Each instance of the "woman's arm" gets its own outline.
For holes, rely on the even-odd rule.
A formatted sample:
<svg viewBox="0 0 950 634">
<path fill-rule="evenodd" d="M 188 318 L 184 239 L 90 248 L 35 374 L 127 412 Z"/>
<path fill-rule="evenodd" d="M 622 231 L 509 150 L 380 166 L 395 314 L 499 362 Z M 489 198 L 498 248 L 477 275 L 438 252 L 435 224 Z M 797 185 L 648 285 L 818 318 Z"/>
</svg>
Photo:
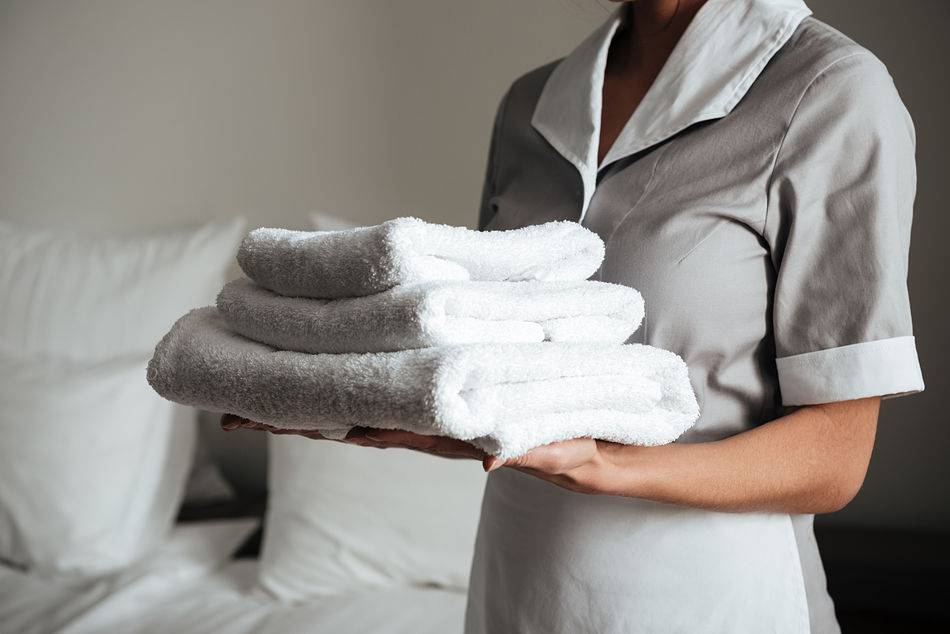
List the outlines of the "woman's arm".
<svg viewBox="0 0 950 634">
<path fill-rule="evenodd" d="M 723 511 L 773 511 L 793 513 L 825 513 L 839 510 L 852 500 L 863 483 L 874 443 L 880 398 L 870 398 L 804 407 L 763 425 L 722 440 L 702 443 L 676 443 L 654 447 L 628 446 L 585 439 L 574 440 L 542 447 L 502 464 L 492 458 L 486 459 L 487 468 L 513 467 L 572 490 L 589 493 L 620 495 Z"/>
<path fill-rule="evenodd" d="M 617 495 L 722 511 L 771 511 L 793 513 L 825 513 L 839 510 L 852 500 L 862 485 L 868 467 L 876 431 L 880 397 L 869 398 L 803 407 L 765 424 L 722 440 L 700 443 L 676 443 L 652 447 L 625 445 L 584 438 L 559 442 L 534 449 L 523 456 L 502 462 L 461 441 L 396 430 L 356 429 L 342 442 L 380 448 L 401 447 L 447 457 L 479 459 L 488 472 L 501 467 L 514 468 L 568 489 L 584 493 Z M 228 415 L 222 418 L 223 429 L 250 428 L 303 435 L 315 439 L 323 438 L 315 432 L 288 432 Z"/>
</svg>

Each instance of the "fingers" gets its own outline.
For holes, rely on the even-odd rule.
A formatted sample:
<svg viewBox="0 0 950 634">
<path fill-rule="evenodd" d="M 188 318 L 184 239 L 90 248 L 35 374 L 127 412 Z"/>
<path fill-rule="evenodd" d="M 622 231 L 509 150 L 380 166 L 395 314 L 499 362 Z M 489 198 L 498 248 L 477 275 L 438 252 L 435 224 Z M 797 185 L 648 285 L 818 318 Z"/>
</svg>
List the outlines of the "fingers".
<svg viewBox="0 0 950 634">
<path fill-rule="evenodd" d="M 400 430 L 377 429 L 357 426 L 352 428 L 339 442 L 366 447 L 382 448 L 395 447 L 417 450 L 449 458 L 466 458 L 482 460 L 486 457 L 484 452 L 464 441 L 438 436 L 423 435 Z M 221 428 L 226 431 L 245 429 L 267 431 L 276 435 L 298 435 L 313 439 L 328 439 L 317 431 L 280 428 L 250 420 L 231 414 L 223 414 L 220 421 Z"/>
<path fill-rule="evenodd" d="M 350 429 L 341 441 L 346 444 L 350 444 L 365 447 L 385 449 L 388 445 L 377 442 L 368 438 L 367 435 L 369 428 L 357 426 Z"/>
<path fill-rule="evenodd" d="M 271 430 L 278 431 L 274 427 L 231 414 L 222 414 L 220 421 L 220 425 L 223 430 L 228 431 L 232 431 L 238 429 Z"/>
<path fill-rule="evenodd" d="M 533 450 L 523 455 L 503 460 L 494 456 L 487 456 L 483 461 L 483 468 L 486 472 L 490 472 L 502 467 L 527 468 L 535 469 L 540 467 L 538 463 L 537 450 Z"/>
<path fill-rule="evenodd" d="M 223 430 L 227 431 L 231 431 L 242 427 L 247 420 L 231 414 L 223 414 L 220 419 L 220 425 Z"/>
<path fill-rule="evenodd" d="M 233 431 L 239 429 L 266 431 L 276 435 L 298 435 L 313 439 L 327 440 L 324 436 L 315 430 L 300 430 L 280 428 L 267 424 L 254 421 L 231 414 L 226 414 L 221 415 L 220 424 L 221 428 L 225 431 Z"/>
<path fill-rule="evenodd" d="M 400 430 L 372 429 L 366 432 L 365 438 L 372 442 L 380 443 L 386 446 L 398 447 L 418 450 L 445 457 L 468 458 L 481 460 L 485 457 L 485 453 L 467 442 L 441 436 L 423 435 Z"/>
<path fill-rule="evenodd" d="M 504 460 L 493 457 L 487 457 L 483 463 L 484 471 L 489 472 L 504 466 L 551 475 L 562 475 L 590 461 L 596 453 L 597 449 L 596 443 L 590 439 L 582 438 L 557 442 L 537 447 L 520 456 Z"/>
<path fill-rule="evenodd" d="M 428 448 L 434 445 L 435 437 L 431 436 L 426 436 L 402 430 L 376 429 L 366 431 L 365 436 L 368 440 L 394 445 L 399 445 L 410 446 L 418 448 Z"/>
<path fill-rule="evenodd" d="M 483 460 L 483 468 L 485 472 L 490 472 L 498 469 L 502 467 L 508 467 L 517 468 L 525 470 L 542 471 L 540 465 L 536 465 L 533 456 L 525 455 L 503 460 L 494 456 L 486 456 Z"/>
<path fill-rule="evenodd" d="M 264 424 L 231 414 L 222 414 L 220 421 L 220 426 L 225 431 L 232 431 L 238 429 L 252 429 L 256 430 L 277 429 Z"/>
<path fill-rule="evenodd" d="M 360 426 L 354 426 L 347 432 L 344 438 L 345 440 L 358 439 L 366 438 L 367 433 L 369 430 L 369 428 Z"/>
</svg>

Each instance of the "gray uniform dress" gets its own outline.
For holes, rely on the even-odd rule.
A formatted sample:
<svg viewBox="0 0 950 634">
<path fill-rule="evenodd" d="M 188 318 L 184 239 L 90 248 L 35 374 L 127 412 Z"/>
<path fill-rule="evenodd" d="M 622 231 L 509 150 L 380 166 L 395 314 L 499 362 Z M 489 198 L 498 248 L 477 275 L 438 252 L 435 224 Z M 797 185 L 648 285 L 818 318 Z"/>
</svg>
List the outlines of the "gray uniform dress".
<svg viewBox="0 0 950 634">
<path fill-rule="evenodd" d="M 915 188 L 915 129 L 885 66 L 870 52 L 814 17 L 800 0 L 710 0 L 701 9 L 601 165 L 596 164 L 602 77 L 607 48 L 623 14 L 619 11 L 567 57 L 518 78 L 501 101 L 495 121 L 480 220 L 483 229 L 508 229 L 558 219 L 577 219 L 604 238 L 608 250 L 598 278 L 638 288 L 647 302 L 645 323 L 631 340 L 678 352 L 687 363 L 703 415 L 679 443 L 707 442 L 737 434 L 780 416 L 781 408 L 879 395 L 888 397 L 924 389 L 914 343 L 906 282 L 910 230 Z M 839 632 L 812 528 L 813 515 L 714 512 L 628 498 L 576 494 L 510 469 L 497 470 L 488 478 L 473 564 L 466 620 L 467 633 L 553 632 Z"/>
</svg>

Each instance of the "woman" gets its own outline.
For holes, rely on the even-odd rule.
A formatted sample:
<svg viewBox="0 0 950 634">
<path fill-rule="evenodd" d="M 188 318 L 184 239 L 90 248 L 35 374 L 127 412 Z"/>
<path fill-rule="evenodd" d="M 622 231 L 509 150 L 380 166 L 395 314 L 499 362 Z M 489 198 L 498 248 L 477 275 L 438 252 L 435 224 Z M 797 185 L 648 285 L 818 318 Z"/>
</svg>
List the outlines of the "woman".
<svg viewBox="0 0 950 634">
<path fill-rule="evenodd" d="M 635 340 L 675 351 L 687 362 L 703 416 L 677 443 L 658 447 L 625 446 L 581 438 L 544 447 L 505 463 L 484 457 L 488 478 L 472 573 L 466 622 L 467 632 L 839 632 L 812 529 L 813 514 L 837 511 L 850 501 L 862 485 L 871 454 L 880 398 L 923 390 L 912 331 L 906 281 L 910 226 L 915 189 L 914 127 L 885 67 L 873 54 L 815 18 L 800 0 L 640 0 L 624 4 L 568 57 L 517 78 L 501 102 L 495 121 L 480 220 L 483 229 L 506 229 L 558 219 L 578 220 L 604 238 L 608 250 L 598 278 L 638 288 L 645 298 L 647 317 Z M 378 447 L 404 446 L 440 454 L 484 458 L 465 443 L 395 431 L 365 430 L 348 441 Z"/>
</svg>

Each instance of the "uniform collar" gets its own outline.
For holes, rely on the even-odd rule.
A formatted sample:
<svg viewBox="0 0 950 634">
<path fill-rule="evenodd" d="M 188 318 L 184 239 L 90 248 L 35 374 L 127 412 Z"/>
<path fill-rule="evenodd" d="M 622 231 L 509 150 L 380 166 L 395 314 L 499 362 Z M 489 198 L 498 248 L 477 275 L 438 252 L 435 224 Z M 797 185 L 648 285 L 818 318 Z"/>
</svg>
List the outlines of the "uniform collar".
<svg viewBox="0 0 950 634">
<path fill-rule="evenodd" d="M 555 67 L 543 89 L 530 123 L 559 153 L 579 170 L 584 186 L 581 220 L 585 214 L 594 190 L 599 169 L 658 143 L 697 122 L 724 117 L 740 101 L 769 60 L 786 42 L 803 19 L 812 13 L 802 0 L 708 0 L 694 16 L 652 85 L 601 164 L 597 164 L 603 77 L 610 43 L 623 18 L 625 6 L 616 8 L 606 21 Z"/>
</svg>

